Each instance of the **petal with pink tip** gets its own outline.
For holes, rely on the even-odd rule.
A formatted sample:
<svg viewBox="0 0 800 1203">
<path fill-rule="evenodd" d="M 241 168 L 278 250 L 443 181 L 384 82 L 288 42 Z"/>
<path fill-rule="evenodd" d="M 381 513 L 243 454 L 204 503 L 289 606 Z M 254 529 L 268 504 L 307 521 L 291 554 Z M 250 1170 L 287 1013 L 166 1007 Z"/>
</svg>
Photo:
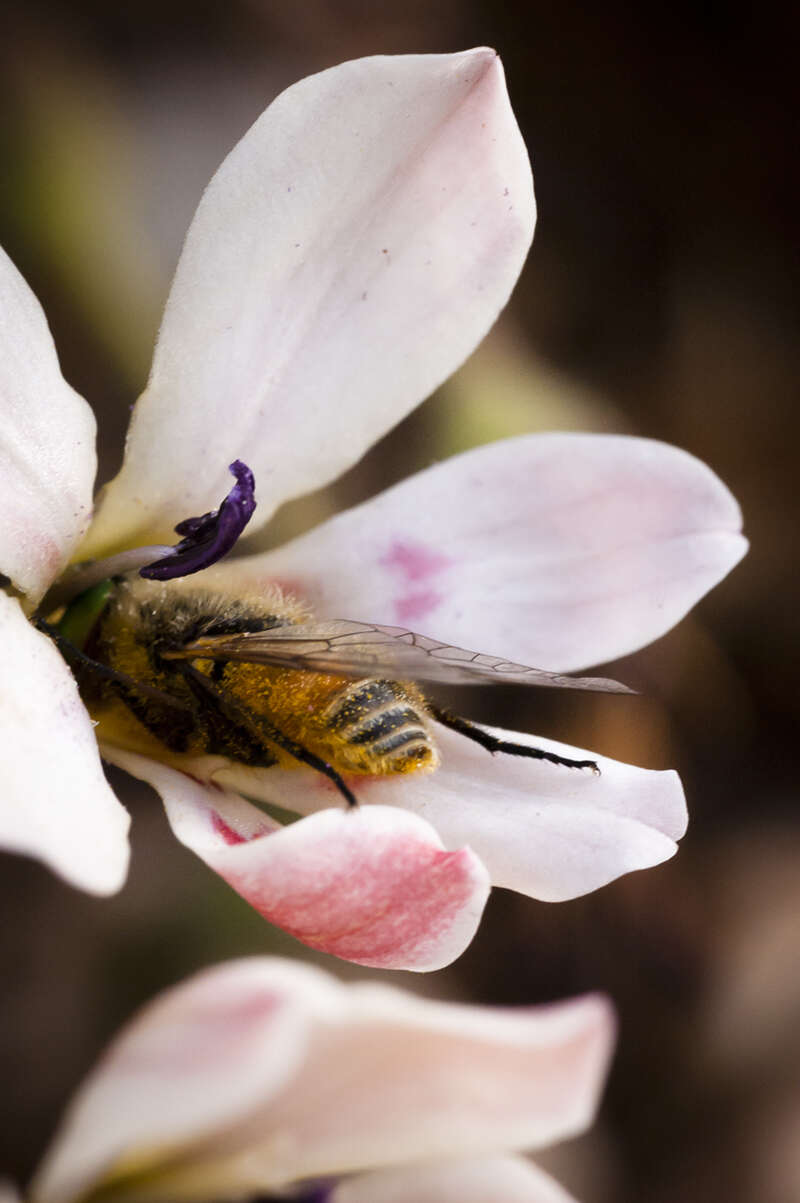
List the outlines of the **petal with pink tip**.
<svg viewBox="0 0 800 1203">
<path fill-rule="evenodd" d="M 351 810 L 335 805 L 286 828 L 280 828 L 244 799 L 198 782 L 181 773 L 130 753 L 109 750 L 108 758 L 154 786 L 162 796 L 174 834 L 231 885 L 266 918 L 309 946 L 357 963 L 377 967 L 426 971 L 443 967 L 461 954 L 473 937 L 489 893 L 486 869 L 467 847 L 447 853 L 434 830 L 422 819 L 389 806 Z"/>
<path fill-rule="evenodd" d="M 32 1203 L 67 1203 L 101 1185 L 112 1195 L 115 1176 L 125 1175 L 125 1197 L 134 1200 L 204 1200 L 255 1195 L 303 1179 L 462 1156 L 475 1158 L 548 1143 L 582 1130 L 593 1118 L 614 1038 L 614 1019 L 608 1002 L 596 996 L 549 1007 L 502 1011 L 425 1000 L 381 984 L 342 985 L 319 970 L 289 962 L 254 958 L 209 970 L 154 1001 L 123 1031 L 80 1091 L 31 1191 Z"/>
<path fill-rule="evenodd" d="M 0 570 L 36 603 L 70 558 L 91 519 L 96 458 L 94 446 L 95 422 L 89 406 L 62 378 L 50 331 L 39 303 L 7 255 L 0 248 L 0 509 L 4 518 L 0 524 Z"/>
<path fill-rule="evenodd" d="M 646 644 L 667 631 L 734 566 L 746 550 L 739 507 L 729 491 L 706 465 L 679 449 L 658 442 L 630 437 L 574 434 L 545 434 L 509 439 L 456 456 L 409 479 L 275 551 L 216 568 L 216 579 L 229 586 L 242 582 L 255 589 L 274 579 L 307 601 L 318 617 L 347 618 L 401 626 L 447 642 L 550 670 L 568 671 L 607 661 Z"/>
<path fill-rule="evenodd" d="M 0 644 L 3 650 L 3 684 L 0 693 L 0 732 L 3 772 L 0 787 L 0 847 L 35 856 L 72 884 L 95 894 L 111 894 L 120 888 L 126 876 L 129 852 L 127 838 L 129 817 L 112 792 L 104 777 L 90 718 L 82 703 L 74 679 L 50 639 L 34 629 L 24 617 L 18 603 L 0 592 Z"/>
<path fill-rule="evenodd" d="M 588 893 L 629 872 L 656 865 L 671 857 L 686 827 L 686 805 L 680 781 L 676 773 L 645 770 L 569 746 L 525 734 L 483 727 L 500 738 L 549 750 L 574 759 L 595 759 L 601 771 L 599 776 L 592 772 L 499 753 L 493 756 L 468 739 L 437 725 L 436 734 L 442 758 L 441 766 L 432 774 L 407 774 L 401 779 L 364 778 L 355 786 L 359 802 L 404 807 L 430 822 L 448 847 L 471 846 L 487 867 L 494 885 L 506 887 L 544 901 L 562 901 Z M 259 773 L 224 767 L 214 777 L 256 796 L 304 813 L 330 805 L 334 797 L 328 784 L 317 774 L 270 769 Z"/>
<path fill-rule="evenodd" d="M 279 502 L 316 488 L 339 474 L 456 369 L 496 320 L 519 274 L 532 237 L 535 213 L 529 161 L 509 103 L 500 62 L 493 50 L 478 49 L 459 54 L 374 57 L 343 64 L 299 82 L 278 97 L 225 161 L 208 187 L 190 229 L 163 320 L 150 381 L 134 412 L 123 469 L 103 498 L 86 554 L 137 541 L 167 540 L 175 522 L 213 507 L 227 490 L 227 464 L 242 457 L 255 472 L 258 506 L 250 529 L 266 522 Z"/>
<path fill-rule="evenodd" d="M 495 1157 L 393 1168 L 351 1178 L 335 1187 L 330 1203 L 499 1203 L 577 1203 L 558 1183 L 531 1162 L 521 1157 Z"/>
</svg>

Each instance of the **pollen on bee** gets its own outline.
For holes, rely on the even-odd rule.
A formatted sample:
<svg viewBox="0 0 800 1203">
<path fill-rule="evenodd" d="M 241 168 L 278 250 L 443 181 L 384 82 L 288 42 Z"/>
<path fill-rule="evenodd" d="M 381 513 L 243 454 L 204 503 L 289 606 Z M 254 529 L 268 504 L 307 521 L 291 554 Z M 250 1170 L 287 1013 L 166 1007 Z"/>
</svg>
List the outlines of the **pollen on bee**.
<svg viewBox="0 0 800 1203">
<path fill-rule="evenodd" d="M 141 737 L 159 742 L 170 756 L 220 755 L 247 766 L 295 768 L 324 765 L 339 777 L 402 774 L 429 771 L 439 763 L 425 698 L 416 685 L 381 679 L 356 679 L 305 667 L 298 661 L 279 663 L 205 653 L 229 647 L 230 641 L 309 621 L 305 606 L 273 589 L 261 597 L 233 597 L 161 582 L 118 582 L 93 638 L 91 655 L 118 675 L 116 680 L 102 680 L 93 693 L 106 723 L 112 717 L 127 746 Z"/>
</svg>

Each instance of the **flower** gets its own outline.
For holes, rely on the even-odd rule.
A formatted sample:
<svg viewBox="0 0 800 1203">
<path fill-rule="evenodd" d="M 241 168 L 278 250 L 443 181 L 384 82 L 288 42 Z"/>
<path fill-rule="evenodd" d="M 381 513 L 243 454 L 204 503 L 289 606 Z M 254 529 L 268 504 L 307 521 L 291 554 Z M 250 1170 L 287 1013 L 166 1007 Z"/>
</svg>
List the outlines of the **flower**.
<svg viewBox="0 0 800 1203">
<path fill-rule="evenodd" d="M 549 1006 L 505 1010 L 425 1000 L 376 982 L 342 985 L 319 969 L 276 959 L 250 958 L 209 969 L 154 999 L 122 1030 L 78 1092 L 30 1189 L 30 1203 L 73 1203 L 94 1195 L 137 1201 L 200 1201 L 279 1193 L 305 1183 L 298 1197 L 344 1203 L 467 1199 L 475 1203 L 567 1201 L 567 1196 L 540 1170 L 512 1153 L 537 1149 L 583 1131 L 592 1121 L 614 1041 L 614 1018 L 608 1001 L 596 994 Z"/>
<path fill-rule="evenodd" d="M 281 502 L 335 478 L 456 368 L 491 326 L 513 287 L 533 234 L 534 204 L 529 164 L 494 52 L 480 48 L 463 54 L 359 59 L 301 81 L 278 98 L 226 159 L 206 191 L 189 232 L 165 312 L 148 386 L 134 409 L 122 472 L 104 489 L 92 519 L 93 423 L 87 406 L 63 380 L 42 311 L 10 261 L 0 259 L 0 491 L 0 566 L 23 601 L 0 591 L 0 632 L 6 657 L 0 716 L 6 779 L 0 814 L 0 843 L 41 858 L 70 881 L 100 895 L 120 888 L 127 867 L 127 817 L 103 778 L 95 733 L 70 673 L 50 640 L 25 619 L 71 561 L 108 557 L 169 538 L 173 526 L 192 531 L 225 491 L 228 464 L 244 458 L 256 475 L 259 503 L 249 529 L 264 525 Z M 204 570 L 203 584 L 237 595 L 279 585 L 311 606 L 317 617 L 407 625 L 428 636 L 562 672 L 627 653 L 662 634 L 732 567 L 745 550 L 737 502 L 708 468 L 682 451 L 644 439 L 552 433 L 496 443 L 440 463 L 282 547 Z M 306 770 L 249 770 L 216 758 L 144 754 L 99 725 L 102 755 L 157 788 L 176 835 L 271 920 L 312 946 L 368 965 L 434 969 L 457 957 L 476 929 L 491 881 L 549 901 L 572 897 L 671 856 L 686 823 L 679 779 L 596 757 L 602 776 L 511 757 L 492 757 L 452 731 L 440 730 L 441 767 L 434 773 L 358 780 L 359 810 L 346 814 L 328 780 Z M 283 829 L 242 794 L 307 816 Z M 580 759 L 587 754 L 538 739 L 537 745 Z"/>
</svg>

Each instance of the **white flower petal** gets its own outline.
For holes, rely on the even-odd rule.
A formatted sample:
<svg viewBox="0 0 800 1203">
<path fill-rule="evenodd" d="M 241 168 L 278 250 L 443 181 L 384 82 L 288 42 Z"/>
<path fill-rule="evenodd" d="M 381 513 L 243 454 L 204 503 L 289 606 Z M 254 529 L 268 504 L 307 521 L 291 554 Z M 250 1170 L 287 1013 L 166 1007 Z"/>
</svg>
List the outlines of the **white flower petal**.
<svg viewBox="0 0 800 1203">
<path fill-rule="evenodd" d="M 421 778 L 404 792 L 402 804 L 429 818 L 448 847 L 451 840 L 468 838 L 489 869 L 493 884 L 510 888 L 545 901 L 562 901 L 597 889 L 625 873 L 659 864 L 673 855 L 686 827 L 686 804 L 680 781 L 676 773 L 649 771 L 550 740 L 488 727 L 499 737 L 534 746 L 575 759 L 595 759 L 601 774 L 500 754 L 490 756 L 473 742 L 438 726 L 437 735 L 442 752 L 442 767 L 430 780 L 436 791 L 429 791 Z M 383 789 L 370 794 L 377 801 L 390 801 Z"/>
<path fill-rule="evenodd" d="M 228 157 L 207 189 L 190 230 L 167 306 L 148 388 L 135 409 L 123 469 L 104 496 L 86 553 L 169 537 L 174 522 L 216 506 L 229 488 L 227 464 L 239 456 L 255 471 L 259 507 L 250 528 L 265 523 L 278 503 L 316 487 L 339 474 L 448 376 L 478 344 L 507 300 L 533 236 L 534 208 L 529 161 L 508 101 L 501 64 L 492 50 L 479 49 L 459 54 L 367 58 L 350 62 L 301 81 L 279 97 Z"/>
<path fill-rule="evenodd" d="M 471 741 L 437 725 L 442 764 L 434 773 L 353 779 L 352 784 L 359 802 L 401 806 L 422 816 L 435 828 L 447 847 L 471 846 L 489 870 L 493 885 L 506 887 L 545 901 L 561 901 L 585 894 L 628 872 L 656 865 L 671 857 L 686 827 L 686 803 L 677 774 L 645 770 L 556 742 L 496 728 L 485 728 L 502 738 L 542 748 L 575 759 L 595 759 L 602 774 L 501 754 L 492 756 Z M 225 767 L 214 776 L 251 794 L 304 813 L 332 804 L 333 797 L 329 783 L 318 774 L 271 769 L 257 772 Z"/>
<path fill-rule="evenodd" d="M 36 603 L 68 561 L 88 526 L 92 509 L 92 491 L 96 467 L 94 418 L 88 405 L 62 378 L 50 331 L 39 303 L 7 255 L 0 248 L 0 506 L 3 518 L 0 528 L 0 570 Z"/>
<path fill-rule="evenodd" d="M 296 1134 L 297 1147 L 287 1152 L 284 1180 L 429 1159 L 486 1155 L 501 1151 L 537 1148 L 580 1132 L 592 1121 L 605 1077 L 614 1036 L 614 1019 L 608 1001 L 596 995 L 544 1008 L 504 1011 L 429 1002 L 384 986 L 364 985 L 354 988 L 349 1030 L 332 1030 L 326 1038 L 318 1037 L 317 1056 L 273 1105 L 280 1122 Z"/>
<path fill-rule="evenodd" d="M 183 773 L 132 753 L 108 749 L 107 758 L 154 786 L 162 796 L 173 832 L 266 918 L 313 948 L 368 966 L 419 971 L 438 970 L 460 956 L 474 936 L 490 890 L 487 870 L 467 847 L 447 853 L 433 828 L 419 818 L 389 806 L 346 810 L 336 796 L 330 808 L 283 829 L 243 798 L 203 784 Z"/>
<path fill-rule="evenodd" d="M 509 439 L 454 457 L 401 483 L 363 505 L 339 515 L 276 551 L 219 566 L 215 579 L 229 588 L 240 582 L 255 590 L 274 580 L 308 601 L 319 617 L 348 618 L 400 626 L 458 645 L 550 670 L 568 671 L 598 664 L 641 647 L 670 629 L 745 553 L 739 507 L 728 490 L 705 464 L 675 447 L 639 438 L 576 434 L 545 434 Z"/>
<path fill-rule="evenodd" d="M 39 858 L 72 884 L 96 894 L 111 894 L 120 888 L 126 876 L 129 851 L 127 839 L 129 817 L 112 792 L 103 774 L 91 721 L 81 701 L 72 675 L 51 641 L 29 625 L 18 604 L 0 591 L 0 644 L 3 650 L 3 683 L 0 692 L 0 732 L 3 772 L 0 800 L 0 846 Z"/>
<path fill-rule="evenodd" d="M 35 1203 L 67 1203 L 93 1186 L 131 1170 L 124 1197 L 131 1199 L 210 1199 L 252 1194 L 302 1179 L 421 1160 L 484 1155 L 538 1145 L 573 1134 L 592 1121 L 614 1038 L 614 1018 L 605 999 L 589 997 L 545 1008 L 500 1011 L 427 1001 L 380 984 L 342 986 L 320 971 L 288 962 L 252 959 L 209 970 L 151 1003 L 121 1034 L 80 1091 L 30 1196 Z"/>
<path fill-rule="evenodd" d="M 351 1178 L 339 1184 L 332 1193 L 331 1203 L 576 1203 L 575 1199 L 547 1174 L 529 1161 L 520 1157 L 496 1157 L 393 1168 Z"/>
<path fill-rule="evenodd" d="M 323 975 L 287 963 L 255 960 L 234 962 L 202 974 L 160 995 L 125 1027 L 84 1084 L 67 1113 L 55 1141 L 32 1184 L 31 1199 L 48 1203 L 80 1197 L 97 1181 L 124 1168 L 128 1158 L 140 1172 L 179 1149 L 242 1120 L 284 1086 L 307 1055 L 308 1017 L 303 995 L 316 988 L 323 1004 L 328 983 Z"/>
</svg>

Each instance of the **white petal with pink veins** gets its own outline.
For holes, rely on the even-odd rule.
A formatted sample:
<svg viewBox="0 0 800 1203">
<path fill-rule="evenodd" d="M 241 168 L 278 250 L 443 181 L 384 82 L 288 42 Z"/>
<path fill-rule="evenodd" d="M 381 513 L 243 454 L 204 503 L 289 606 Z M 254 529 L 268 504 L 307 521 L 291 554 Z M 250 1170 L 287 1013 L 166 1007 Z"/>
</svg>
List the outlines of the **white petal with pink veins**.
<svg viewBox="0 0 800 1203">
<path fill-rule="evenodd" d="M 36 602 L 67 563 L 91 519 L 93 483 L 96 469 L 94 417 L 87 403 L 63 380 L 49 328 L 39 303 L 7 255 L 0 248 L 0 510 L 0 570 Z"/>
<path fill-rule="evenodd" d="M 99 895 L 118 891 L 126 876 L 129 851 L 127 839 L 129 817 L 114 795 L 103 774 L 93 729 L 71 673 L 49 638 L 35 630 L 23 615 L 19 605 L 0 592 L 0 643 L 3 649 L 3 681 L 0 690 L 0 732 L 2 775 L 0 786 L 0 847 L 25 853 L 43 861 L 72 884 Z"/>
<path fill-rule="evenodd" d="M 151 784 L 161 793 L 174 834 L 269 920 L 312 947 L 352 961 L 376 967 L 425 971 L 443 967 L 462 953 L 474 935 L 488 895 L 489 883 L 485 868 L 468 848 L 446 852 L 435 831 L 422 819 L 391 807 L 348 810 L 332 797 L 328 809 L 282 829 L 258 809 L 236 795 L 204 785 L 179 772 L 133 754 L 109 749 L 106 757 Z"/>
<path fill-rule="evenodd" d="M 421 1000 L 388 986 L 367 983 L 347 987 L 308 965 L 254 958 L 217 967 L 168 992 L 140 1013 L 116 1040 L 79 1093 L 31 1192 L 32 1203 L 67 1203 L 105 1180 L 112 1195 L 114 1174 L 130 1173 L 124 1184 L 126 1200 L 203 1200 L 254 1194 L 312 1176 L 326 1176 L 421 1160 L 483 1156 L 545 1144 L 582 1130 L 593 1118 L 614 1038 L 614 1019 L 607 1001 L 591 996 L 551 1007 L 500 1011 Z"/>
<path fill-rule="evenodd" d="M 393 1168 L 351 1178 L 338 1185 L 333 1192 L 331 1203 L 576 1203 L 575 1199 L 548 1175 L 529 1161 L 520 1157 L 496 1157 L 478 1160 L 470 1159 L 441 1163 Z"/>
<path fill-rule="evenodd" d="M 462 454 L 414 476 L 364 504 L 340 515 L 276 551 L 218 567 L 216 579 L 230 588 L 240 581 L 255 589 L 274 579 L 309 602 L 318 617 L 347 618 L 401 626 L 455 644 L 557 672 L 581 669 L 630 652 L 663 634 L 733 567 L 746 550 L 739 507 L 729 491 L 706 465 L 683 451 L 655 441 L 620 436 L 545 434 L 509 439 Z"/>
<path fill-rule="evenodd" d="M 471 846 L 489 870 L 493 885 L 510 888 L 544 901 L 561 901 L 587 893 L 628 872 L 652 866 L 671 857 L 686 827 L 686 805 L 680 781 L 676 773 L 645 770 L 549 740 L 494 728 L 483 728 L 509 741 L 531 745 L 575 759 L 595 759 L 601 774 L 499 753 L 493 756 L 473 742 L 437 725 L 436 735 L 442 756 L 441 766 L 431 774 L 407 774 L 400 778 L 353 778 L 351 784 L 360 802 L 399 806 L 415 812 L 433 826 L 447 847 Z M 304 814 L 334 803 L 333 787 L 317 773 L 271 769 L 257 772 L 225 767 L 214 778 Z"/>
<path fill-rule="evenodd" d="M 259 506 L 251 527 L 264 523 L 279 502 L 315 488 L 339 474 L 448 376 L 478 344 L 508 299 L 531 240 L 535 214 L 529 161 L 507 97 L 501 63 L 492 50 L 479 49 L 459 54 L 368 58 L 344 64 L 295 84 L 278 98 L 227 158 L 207 189 L 190 229 L 164 317 L 149 385 L 134 411 L 123 470 L 107 491 L 86 552 L 168 537 L 175 522 L 213 507 L 228 490 L 227 464 L 242 457 L 255 472 Z"/>
</svg>

